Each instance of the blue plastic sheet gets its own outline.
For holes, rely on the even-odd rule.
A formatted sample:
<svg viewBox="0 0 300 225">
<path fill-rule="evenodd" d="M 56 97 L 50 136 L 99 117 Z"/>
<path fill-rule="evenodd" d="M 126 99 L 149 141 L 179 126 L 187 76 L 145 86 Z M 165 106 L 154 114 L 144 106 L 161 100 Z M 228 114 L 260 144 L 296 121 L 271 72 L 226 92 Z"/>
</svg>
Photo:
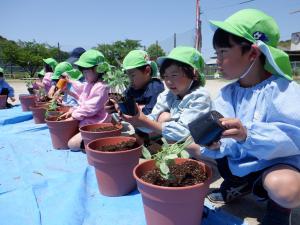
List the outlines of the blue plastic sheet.
<svg viewBox="0 0 300 225">
<path fill-rule="evenodd" d="M 33 118 L 32 113 L 33 112 L 22 112 L 21 106 L 19 105 L 17 106 L 12 107 L 14 108 L 6 109 L 0 109 L 0 126 L 3 125 L 12 124 L 21 122 L 32 119 Z"/>
<path fill-rule="evenodd" d="M 146 225 L 141 196 L 139 192 L 135 190 L 128 195 L 120 197 L 105 197 L 99 193 L 94 168 L 87 164 L 86 155 L 80 152 L 71 152 L 67 150 L 53 150 L 48 128 L 46 124 L 34 124 L 33 119 L 17 123 L 8 123 L 0 128 L 0 225 Z M 204 217 L 201 225 L 240 225 L 244 224 L 241 220 L 223 211 L 215 210 L 207 203 L 205 203 Z M 28 116 L 28 113 L 22 113 L 17 109 L 11 109 L 19 119 L 23 114 Z M 16 121 L 11 115 L 11 121 Z"/>
</svg>

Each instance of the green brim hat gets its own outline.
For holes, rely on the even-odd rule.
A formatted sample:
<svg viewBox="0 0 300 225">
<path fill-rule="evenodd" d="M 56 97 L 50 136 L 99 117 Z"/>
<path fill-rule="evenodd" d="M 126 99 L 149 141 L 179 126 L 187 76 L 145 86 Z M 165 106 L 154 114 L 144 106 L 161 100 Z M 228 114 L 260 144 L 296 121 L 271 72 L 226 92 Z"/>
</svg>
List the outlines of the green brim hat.
<svg viewBox="0 0 300 225">
<path fill-rule="evenodd" d="M 4 73 L 3 67 L 2 69 L 0 66 L 0 73 Z"/>
<path fill-rule="evenodd" d="M 49 65 L 52 69 L 54 72 L 56 65 L 57 67 L 58 63 L 55 59 L 51 58 L 46 58 L 48 59 L 43 59 L 43 62 Z"/>
<path fill-rule="evenodd" d="M 71 64 L 67 62 L 62 62 L 60 63 L 56 66 L 53 74 L 51 78 L 51 79 L 55 80 L 59 79 L 62 74 L 66 72 L 67 73 L 69 71 L 73 70 L 73 68 Z"/>
<path fill-rule="evenodd" d="M 133 69 L 147 65 L 149 65 L 150 66 L 152 71 L 151 75 L 152 77 L 156 77 L 158 72 L 158 69 L 157 64 L 149 59 L 148 53 L 142 50 L 131 50 L 126 56 L 123 61 L 123 65 L 122 65 L 124 70 L 128 70 Z"/>
<path fill-rule="evenodd" d="M 182 46 L 178 46 L 171 51 L 168 56 L 160 57 L 156 60 L 160 66 L 165 62 L 165 60 L 169 59 L 181 62 L 189 65 L 196 70 L 197 70 L 202 80 L 205 81 L 205 77 L 203 72 L 205 63 L 203 58 L 200 52 L 199 51 L 192 47 Z"/>
<path fill-rule="evenodd" d="M 41 70 L 36 74 L 43 76 L 45 75 L 45 70 L 43 69 Z"/>
<path fill-rule="evenodd" d="M 253 43 L 257 45 L 261 51 L 266 57 L 265 69 L 269 72 L 273 74 L 281 76 L 289 80 L 292 80 L 292 71 L 291 66 L 288 55 L 277 47 L 280 38 L 280 34 L 278 26 L 273 18 L 258 10 L 254 9 L 245 9 L 237 12 L 228 18 L 224 21 L 210 21 L 210 22 L 214 28 L 219 28 L 237 36 L 242 37 Z"/>
<path fill-rule="evenodd" d="M 80 56 L 79 60 L 74 63 L 76 65 L 83 68 L 90 68 L 98 65 L 104 62 L 104 56 L 100 51 L 92 49 L 89 50 L 85 52 Z"/>
</svg>

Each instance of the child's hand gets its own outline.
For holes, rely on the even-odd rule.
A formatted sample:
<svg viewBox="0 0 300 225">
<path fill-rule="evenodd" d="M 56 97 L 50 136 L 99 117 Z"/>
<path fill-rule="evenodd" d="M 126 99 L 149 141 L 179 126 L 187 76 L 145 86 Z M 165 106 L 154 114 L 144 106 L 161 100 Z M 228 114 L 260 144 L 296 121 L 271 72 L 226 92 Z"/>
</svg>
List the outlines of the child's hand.
<svg viewBox="0 0 300 225">
<path fill-rule="evenodd" d="M 14 102 L 17 100 L 13 97 L 10 97 L 10 99 L 13 103 Z"/>
<path fill-rule="evenodd" d="M 72 111 L 69 111 L 59 116 L 58 119 L 63 119 L 61 120 L 65 119 L 72 118 L 71 115 L 72 115 Z"/>
<path fill-rule="evenodd" d="M 119 114 L 122 119 L 131 124 L 135 126 L 138 126 L 143 127 L 144 123 L 144 121 L 148 119 L 146 116 L 138 106 L 138 104 L 136 104 L 137 112 L 137 114 L 133 116 L 122 114 L 119 110 Z"/>
<path fill-rule="evenodd" d="M 119 108 L 118 105 L 115 100 L 111 99 L 107 99 L 109 100 L 105 103 L 104 108 L 106 112 L 110 114 L 114 113 L 119 112 Z"/>
<path fill-rule="evenodd" d="M 245 141 L 247 137 L 247 130 L 243 125 L 239 119 L 233 118 L 221 118 L 220 120 L 222 124 L 226 129 L 222 134 L 222 137 L 225 138 L 232 138 L 238 141 Z"/>
</svg>

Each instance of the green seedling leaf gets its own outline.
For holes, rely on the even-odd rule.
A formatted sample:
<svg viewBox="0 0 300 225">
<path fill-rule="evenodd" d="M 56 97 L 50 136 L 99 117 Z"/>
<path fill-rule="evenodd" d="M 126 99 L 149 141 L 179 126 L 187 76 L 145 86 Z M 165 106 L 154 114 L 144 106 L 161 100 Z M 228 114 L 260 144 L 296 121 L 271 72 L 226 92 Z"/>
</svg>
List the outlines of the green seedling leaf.
<svg viewBox="0 0 300 225">
<path fill-rule="evenodd" d="M 170 171 L 169 168 L 165 162 L 161 162 L 163 163 L 160 163 L 159 168 L 162 174 L 166 175 L 169 174 Z"/>
<path fill-rule="evenodd" d="M 145 147 L 143 146 L 142 150 L 142 154 L 145 159 L 151 159 L 151 154 L 149 150 Z"/>
</svg>

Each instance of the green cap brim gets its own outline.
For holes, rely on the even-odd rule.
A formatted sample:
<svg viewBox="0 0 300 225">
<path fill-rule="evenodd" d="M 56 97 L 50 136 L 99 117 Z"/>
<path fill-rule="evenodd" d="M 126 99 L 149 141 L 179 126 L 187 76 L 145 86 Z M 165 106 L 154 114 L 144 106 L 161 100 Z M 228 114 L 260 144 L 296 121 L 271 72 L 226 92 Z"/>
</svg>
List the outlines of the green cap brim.
<svg viewBox="0 0 300 225">
<path fill-rule="evenodd" d="M 90 64 L 79 60 L 74 63 L 74 64 L 80 67 L 85 68 L 90 68 L 95 66 L 96 65 Z"/>
</svg>

